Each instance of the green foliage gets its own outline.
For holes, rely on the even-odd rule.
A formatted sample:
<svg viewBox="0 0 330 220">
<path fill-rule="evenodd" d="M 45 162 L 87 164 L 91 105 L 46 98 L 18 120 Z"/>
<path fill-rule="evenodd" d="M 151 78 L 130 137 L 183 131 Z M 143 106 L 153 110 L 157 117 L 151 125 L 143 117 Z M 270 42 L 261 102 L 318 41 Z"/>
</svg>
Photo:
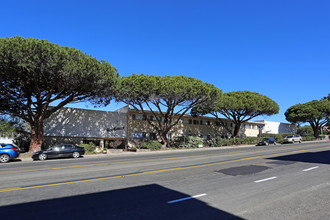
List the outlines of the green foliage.
<svg viewBox="0 0 330 220">
<path fill-rule="evenodd" d="M 203 138 L 192 136 L 188 136 L 184 137 L 184 136 L 174 138 L 170 143 L 170 146 L 174 148 L 198 148 L 201 144 L 203 147 Z"/>
<path fill-rule="evenodd" d="M 302 104 L 297 104 L 293 106 L 286 110 L 285 114 L 286 118 L 289 122 L 296 123 L 306 123 L 306 122 L 310 123 L 311 127 L 313 128 L 314 136 L 317 138 L 319 135 L 320 128 L 327 124 L 328 122 L 328 118 L 330 114 L 330 102 L 327 100 L 313 100 L 313 101 Z"/>
<path fill-rule="evenodd" d="M 299 128 L 297 128 L 297 134 L 298 134 L 303 137 L 306 136 L 312 136 L 313 134 L 313 128 L 311 126 L 307 125 L 304 126 Z"/>
<path fill-rule="evenodd" d="M 233 92 L 224 93 L 222 102 L 220 102 L 218 108 L 226 115 L 231 112 L 238 113 L 244 115 L 250 119 L 257 116 L 262 115 L 271 115 L 279 113 L 279 107 L 277 103 L 268 97 L 255 92 L 245 91 L 237 91 Z"/>
<path fill-rule="evenodd" d="M 151 140 L 143 142 L 142 147 L 143 149 L 158 150 L 162 147 L 162 144 L 159 142 L 155 140 Z"/>
<path fill-rule="evenodd" d="M 277 103 L 268 97 L 255 92 L 245 91 L 237 91 L 235 92 L 229 92 L 223 94 L 222 98 L 219 98 L 215 104 L 209 103 L 206 105 L 201 105 L 191 111 L 193 115 L 201 115 L 209 113 L 216 117 L 219 123 L 226 128 L 228 132 L 232 134 L 232 136 L 237 137 L 239 133 L 240 127 L 243 123 L 261 115 L 271 115 L 279 113 L 279 107 Z M 219 114 L 232 121 L 235 126 L 233 131 L 225 126 L 223 122 L 219 116 Z"/>
<path fill-rule="evenodd" d="M 16 133 L 17 129 L 14 125 L 15 123 L 11 121 L 9 121 L 3 118 L 1 118 L 0 121 L 0 136 L 5 137 L 13 137 L 14 133 Z"/>
<path fill-rule="evenodd" d="M 57 45 L 44 40 L 30 38 L 14 37 L 0 38 L 0 113 L 6 114 L 23 119 L 30 124 L 31 130 L 31 138 L 33 145 L 41 146 L 43 138 L 43 121 L 60 108 L 71 102 L 86 100 L 96 103 L 108 103 L 109 99 L 105 100 L 103 96 L 111 97 L 113 92 L 116 88 L 116 84 L 119 77 L 116 69 L 107 62 L 98 60 L 76 49 Z"/>
<path fill-rule="evenodd" d="M 235 138 L 227 139 L 219 137 L 217 137 L 208 141 L 209 145 L 209 146 L 216 147 L 227 146 L 244 145 L 255 145 L 260 138 L 252 137 L 239 138 Z"/>
<path fill-rule="evenodd" d="M 222 91 L 211 84 L 203 82 L 192 77 L 180 76 L 167 76 L 139 75 L 133 74 L 133 75 L 121 78 L 119 89 L 116 94 L 117 101 L 121 101 L 131 106 L 146 115 L 145 108 L 149 110 L 156 120 L 156 122 L 151 122 L 148 117 L 146 117 L 149 124 L 155 129 L 162 139 L 162 143 L 167 144 L 167 139 L 166 134 L 180 121 L 181 117 L 194 107 L 204 103 L 208 103 L 221 97 Z"/>
<path fill-rule="evenodd" d="M 304 141 L 312 141 L 316 140 L 316 137 L 312 136 L 303 136 L 302 139 Z"/>
<path fill-rule="evenodd" d="M 96 149 L 95 145 L 91 142 L 88 144 L 80 144 L 79 146 L 84 148 L 85 150 L 85 152 L 92 153 L 94 153 Z"/>
</svg>

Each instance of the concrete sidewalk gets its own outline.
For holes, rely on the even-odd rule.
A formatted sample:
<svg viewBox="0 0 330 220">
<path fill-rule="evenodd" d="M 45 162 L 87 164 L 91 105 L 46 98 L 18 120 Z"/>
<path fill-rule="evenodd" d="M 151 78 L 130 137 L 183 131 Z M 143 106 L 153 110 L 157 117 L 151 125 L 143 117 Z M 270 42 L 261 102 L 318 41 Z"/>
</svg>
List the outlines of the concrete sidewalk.
<svg viewBox="0 0 330 220">
<path fill-rule="evenodd" d="M 85 158 L 95 158 L 116 157 L 129 156 L 146 155 L 150 155 L 165 154 L 174 153 L 172 152 L 181 153 L 194 151 L 213 150 L 232 149 L 236 149 L 247 148 L 256 147 L 256 145 L 236 145 L 238 146 L 233 146 L 213 147 L 204 147 L 200 148 L 184 149 L 172 149 L 160 150 L 145 152 L 137 152 L 127 151 L 116 153 L 105 154 L 101 153 L 95 154 L 86 154 L 82 156 Z M 24 161 L 33 161 L 31 157 L 32 156 L 27 156 L 23 155 L 16 159 Z M 322 142 L 326 142 L 326 140 L 318 140 L 316 141 L 306 141 L 302 143 Z M 280 146 L 283 144 L 279 144 L 275 146 Z M 261 147 L 263 146 L 258 146 Z"/>
</svg>

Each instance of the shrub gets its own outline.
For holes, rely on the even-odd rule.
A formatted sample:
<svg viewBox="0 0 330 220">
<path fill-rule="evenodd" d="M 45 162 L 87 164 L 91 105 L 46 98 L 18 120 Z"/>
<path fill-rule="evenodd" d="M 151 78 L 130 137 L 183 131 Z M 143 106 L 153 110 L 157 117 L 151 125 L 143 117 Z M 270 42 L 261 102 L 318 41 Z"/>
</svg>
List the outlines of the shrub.
<svg viewBox="0 0 330 220">
<path fill-rule="evenodd" d="M 313 141 L 317 139 L 313 136 L 303 136 L 302 139 L 304 141 Z"/>
<path fill-rule="evenodd" d="M 180 137 L 175 137 L 174 139 L 170 141 L 170 146 L 176 148 L 196 148 L 200 146 L 198 145 L 203 145 L 203 138 L 198 137 L 194 136 L 189 136 L 183 137 L 185 136 L 178 136 Z"/>
<path fill-rule="evenodd" d="M 142 147 L 143 149 L 158 150 L 162 147 L 162 144 L 159 142 L 155 140 L 151 140 L 143 142 Z"/>
<path fill-rule="evenodd" d="M 218 147 L 225 146 L 242 145 L 249 145 L 253 144 L 253 145 L 257 143 L 258 139 L 260 139 L 261 138 L 253 137 L 235 138 L 227 139 L 219 137 L 216 137 L 216 138 L 209 140 L 208 143 L 210 143 L 209 146 Z"/>
<path fill-rule="evenodd" d="M 91 153 L 95 152 L 95 148 L 96 148 L 94 144 L 91 142 L 88 144 L 80 144 L 79 146 L 84 148 L 85 150 L 85 152 Z"/>
</svg>

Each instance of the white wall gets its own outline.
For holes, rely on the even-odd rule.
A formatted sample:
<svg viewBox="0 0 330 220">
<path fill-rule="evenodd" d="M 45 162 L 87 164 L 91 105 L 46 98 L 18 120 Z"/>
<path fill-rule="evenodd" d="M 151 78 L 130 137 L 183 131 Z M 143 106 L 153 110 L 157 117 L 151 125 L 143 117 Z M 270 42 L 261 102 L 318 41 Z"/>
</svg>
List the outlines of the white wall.
<svg viewBox="0 0 330 220">
<path fill-rule="evenodd" d="M 265 123 L 265 125 L 262 132 L 265 133 L 273 134 L 286 133 L 296 133 L 296 126 L 288 123 L 277 122 L 273 122 L 264 120 L 261 120 L 257 122 L 261 122 Z"/>
<path fill-rule="evenodd" d="M 13 139 L 12 138 L 4 137 L 0 137 L 0 143 L 13 144 Z"/>
</svg>

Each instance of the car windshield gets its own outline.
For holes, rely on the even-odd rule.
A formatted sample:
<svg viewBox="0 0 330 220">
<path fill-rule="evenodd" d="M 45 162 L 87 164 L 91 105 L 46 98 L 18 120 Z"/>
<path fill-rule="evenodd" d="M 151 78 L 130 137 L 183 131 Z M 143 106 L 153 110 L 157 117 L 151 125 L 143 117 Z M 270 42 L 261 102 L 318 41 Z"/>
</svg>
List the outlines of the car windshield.
<svg viewBox="0 0 330 220">
<path fill-rule="evenodd" d="M 268 141 L 269 139 L 268 138 L 264 138 L 264 139 L 261 140 L 263 141 Z"/>
<path fill-rule="evenodd" d="M 292 138 L 294 136 L 286 136 L 286 138 Z"/>
</svg>

